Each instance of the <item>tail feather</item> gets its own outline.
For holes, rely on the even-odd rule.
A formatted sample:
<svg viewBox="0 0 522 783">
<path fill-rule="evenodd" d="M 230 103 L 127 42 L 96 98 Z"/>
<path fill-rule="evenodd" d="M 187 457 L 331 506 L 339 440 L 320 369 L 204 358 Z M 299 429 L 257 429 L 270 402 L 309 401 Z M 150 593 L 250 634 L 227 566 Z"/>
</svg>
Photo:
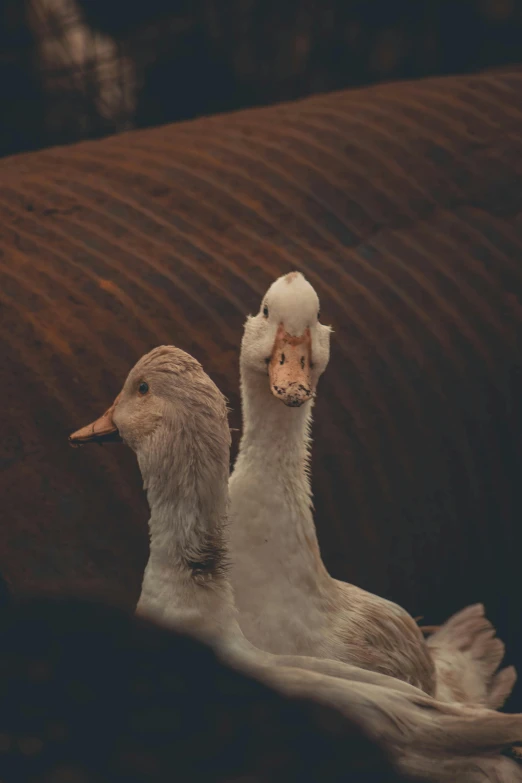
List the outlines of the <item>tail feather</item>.
<svg viewBox="0 0 522 783">
<path fill-rule="evenodd" d="M 512 692 L 517 679 L 517 673 L 515 667 L 511 665 L 498 672 L 493 679 L 489 692 L 489 696 L 486 705 L 493 709 L 500 709 L 504 704 Z"/>
<path fill-rule="evenodd" d="M 466 608 L 454 615 L 426 640 L 431 651 L 437 672 L 437 696 L 441 699 L 481 705 L 494 709 L 500 708 L 511 693 L 517 678 L 516 669 L 511 666 L 498 671 L 505 652 L 505 645 L 496 635 L 494 627 L 485 616 L 485 610 L 483 604 L 476 604 Z"/>
</svg>

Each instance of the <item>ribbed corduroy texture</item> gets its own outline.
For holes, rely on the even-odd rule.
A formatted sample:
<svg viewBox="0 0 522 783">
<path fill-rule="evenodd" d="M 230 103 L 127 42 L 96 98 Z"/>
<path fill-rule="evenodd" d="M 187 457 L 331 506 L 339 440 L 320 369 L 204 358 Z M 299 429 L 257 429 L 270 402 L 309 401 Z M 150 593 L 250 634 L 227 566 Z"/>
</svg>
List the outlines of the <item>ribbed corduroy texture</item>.
<svg viewBox="0 0 522 783">
<path fill-rule="evenodd" d="M 469 602 L 482 600 L 511 648 L 522 660 L 520 567 L 522 504 L 522 445 L 520 355 L 522 319 L 522 73 L 516 71 L 384 86 L 150 130 L 0 161 L 0 316 L 2 345 L 0 427 L 0 568 L 16 590 L 39 585 L 95 584 L 130 603 L 137 598 L 146 552 L 146 506 L 133 456 L 120 446 L 71 451 L 66 435 L 102 412 L 111 402 L 132 363 L 155 344 L 173 343 L 196 355 L 232 402 L 232 426 L 239 427 L 238 358 L 243 321 L 275 277 L 294 268 L 302 270 L 321 295 L 323 321 L 334 324 L 333 357 L 319 390 L 314 431 L 313 482 L 322 552 L 332 573 L 399 600 L 413 613 L 435 622 Z"/>
</svg>

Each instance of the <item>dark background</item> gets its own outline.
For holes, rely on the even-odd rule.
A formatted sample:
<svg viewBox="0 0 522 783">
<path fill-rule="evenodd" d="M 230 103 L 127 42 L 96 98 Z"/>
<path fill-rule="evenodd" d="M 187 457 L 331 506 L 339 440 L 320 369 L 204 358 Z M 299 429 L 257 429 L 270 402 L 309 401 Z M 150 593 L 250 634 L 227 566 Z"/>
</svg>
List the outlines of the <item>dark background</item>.
<svg viewBox="0 0 522 783">
<path fill-rule="evenodd" d="M 96 137 L 133 127 L 143 127 L 225 111 L 293 99 L 316 93 L 383 81 L 468 72 L 518 62 L 522 59 L 522 3 L 518 0 L 284 0 L 154 0 L 130 3 L 125 0 L 78 0 L 90 28 L 111 35 L 117 43 L 117 63 L 127 56 L 133 64 L 132 76 L 121 69 L 117 77 L 102 76 L 96 66 L 101 56 L 92 50 L 82 68 L 70 66 L 72 42 L 68 33 L 77 25 L 74 16 L 44 13 L 39 0 L 0 0 L 0 103 L 3 112 L 0 127 L 0 155 Z M 136 83 L 137 105 L 121 105 L 111 117 L 101 116 L 95 104 L 101 81 L 111 78 Z M 41 52 L 41 42 L 55 42 L 55 57 L 45 57 Z M 39 13 L 46 23 L 34 22 Z"/>
</svg>

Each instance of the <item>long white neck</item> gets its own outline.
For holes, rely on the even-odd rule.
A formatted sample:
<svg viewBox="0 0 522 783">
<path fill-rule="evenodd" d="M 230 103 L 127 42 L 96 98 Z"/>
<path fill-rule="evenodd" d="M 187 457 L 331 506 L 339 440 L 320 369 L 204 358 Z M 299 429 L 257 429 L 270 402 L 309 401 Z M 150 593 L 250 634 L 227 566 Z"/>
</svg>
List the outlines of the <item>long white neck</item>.
<svg viewBox="0 0 522 783">
<path fill-rule="evenodd" d="M 272 395 L 267 378 L 241 367 L 241 385 L 243 420 L 243 433 L 238 456 L 229 485 L 234 513 L 240 506 L 240 499 L 249 498 L 260 511 L 255 522 L 258 528 L 262 528 L 269 545 L 271 536 L 283 561 L 287 552 L 294 556 L 297 547 L 300 553 L 300 567 L 318 580 L 327 575 L 321 560 L 312 511 L 311 490 L 309 469 L 310 433 L 312 418 L 312 401 L 297 408 L 287 407 Z M 234 519 L 234 535 L 242 533 L 236 529 L 251 522 L 242 513 L 243 519 Z"/>
</svg>

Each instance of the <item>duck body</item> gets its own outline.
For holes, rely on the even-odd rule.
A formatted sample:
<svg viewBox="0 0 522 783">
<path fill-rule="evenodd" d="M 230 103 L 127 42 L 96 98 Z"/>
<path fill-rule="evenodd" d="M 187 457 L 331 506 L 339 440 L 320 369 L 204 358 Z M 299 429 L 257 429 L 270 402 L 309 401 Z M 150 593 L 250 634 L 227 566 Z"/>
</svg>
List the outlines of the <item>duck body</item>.
<svg viewBox="0 0 522 783">
<path fill-rule="evenodd" d="M 311 509 L 311 494 L 308 473 L 308 449 L 312 402 L 298 408 L 285 408 L 270 392 L 267 384 L 242 376 L 242 387 L 255 411 L 243 436 L 239 456 L 229 483 L 230 499 L 230 573 L 241 627 L 246 637 L 258 647 L 276 654 L 305 655 L 342 661 L 400 678 L 431 694 L 435 693 L 435 667 L 419 627 L 404 609 L 390 601 L 350 584 L 332 579 L 322 561 Z"/>
<path fill-rule="evenodd" d="M 229 529 L 231 576 L 241 628 L 250 642 L 275 654 L 307 655 L 350 663 L 404 680 L 441 699 L 499 707 L 511 691 L 517 675 L 512 666 L 497 672 L 505 649 L 479 604 L 456 614 L 427 643 L 412 616 L 397 604 L 331 577 L 322 562 L 313 516 L 309 463 L 310 458 L 312 411 L 317 384 L 329 361 L 330 328 L 320 323 L 318 295 L 302 275 L 295 272 L 278 279 L 265 294 L 259 313 L 247 319 L 242 342 L 240 364 L 243 431 L 238 456 L 229 482 L 230 500 L 230 522 Z"/>
</svg>

